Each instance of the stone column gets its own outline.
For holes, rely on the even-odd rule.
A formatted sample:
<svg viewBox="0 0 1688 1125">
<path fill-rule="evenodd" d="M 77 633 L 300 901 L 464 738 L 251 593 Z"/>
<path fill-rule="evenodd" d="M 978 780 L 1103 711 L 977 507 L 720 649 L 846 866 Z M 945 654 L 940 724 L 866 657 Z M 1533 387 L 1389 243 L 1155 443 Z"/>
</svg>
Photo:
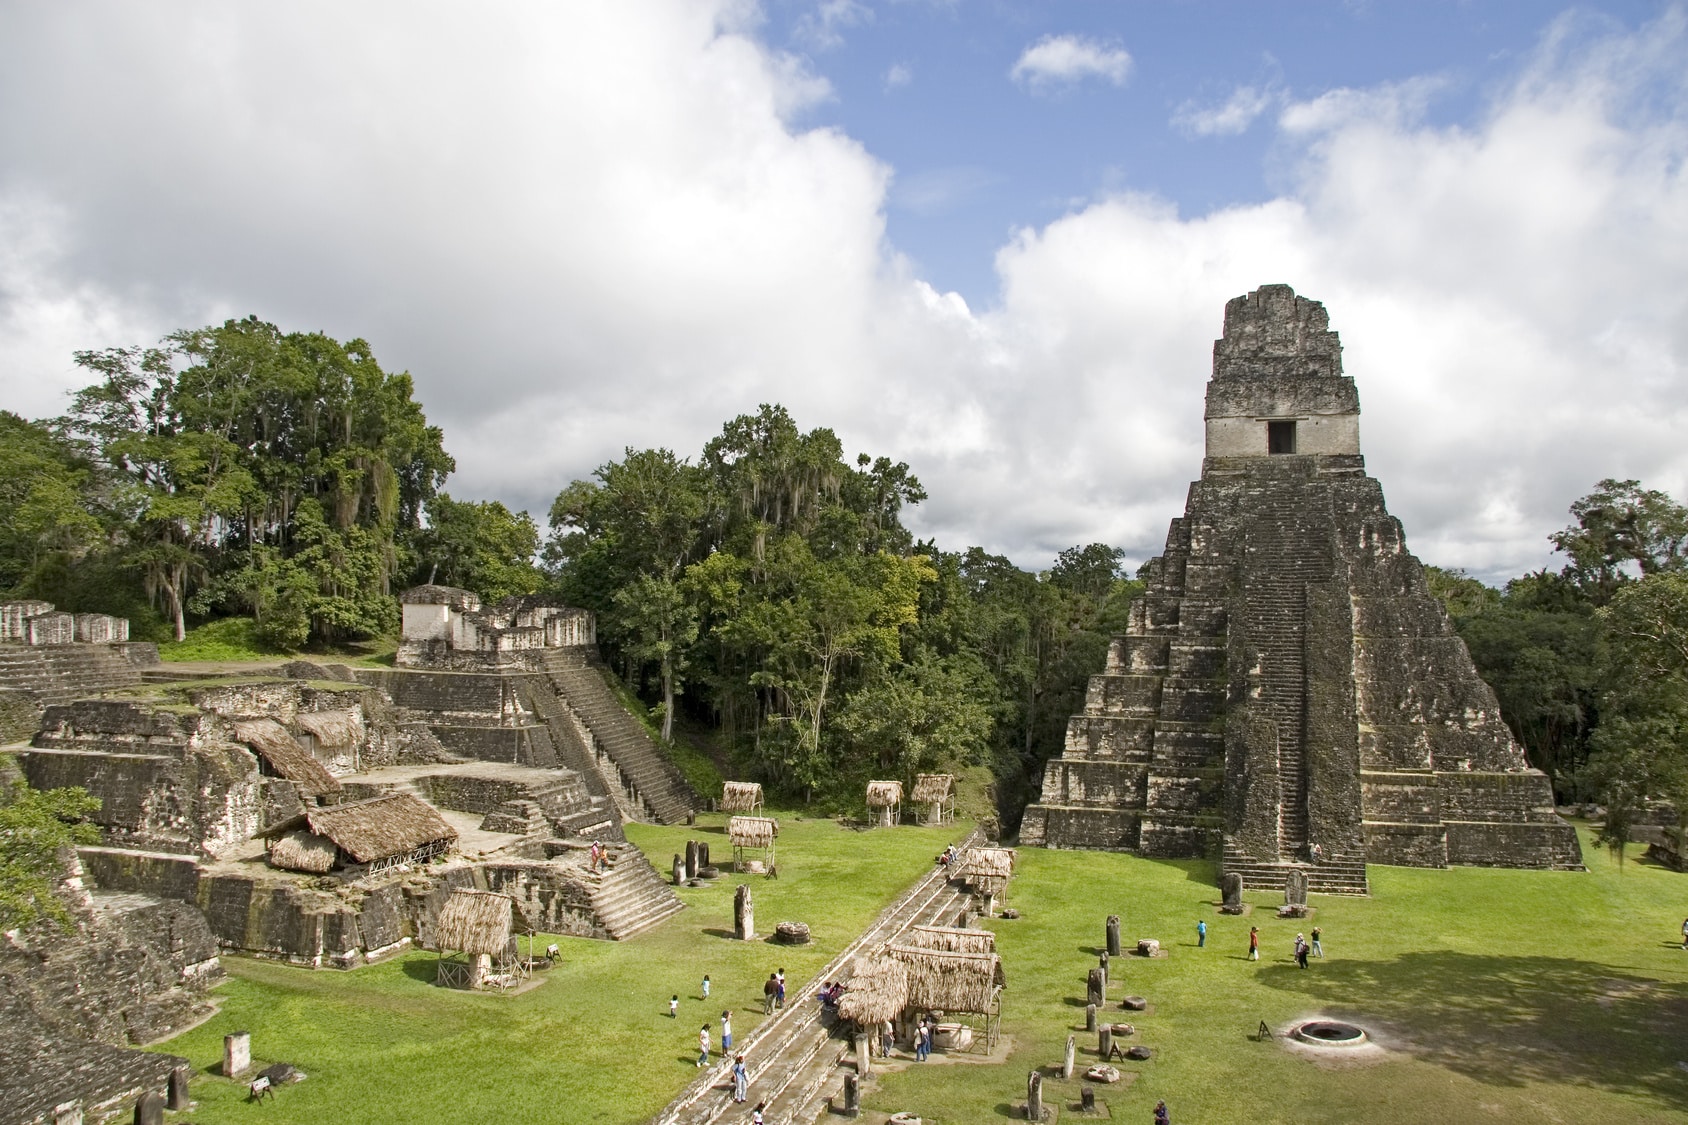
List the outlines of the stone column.
<svg viewBox="0 0 1688 1125">
<path fill-rule="evenodd" d="M 1109 915 L 1106 921 L 1106 952 L 1111 956 L 1119 956 L 1121 951 L 1120 936 L 1121 919 L 1119 915 Z"/>
<path fill-rule="evenodd" d="M 1099 956 L 1099 967 L 1101 970 L 1104 984 L 1108 983 L 1110 976 L 1110 956 L 1106 951 Z"/>
<path fill-rule="evenodd" d="M 1087 1114 L 1092 1114 L 1096 1112 L 1095 1101 L 1095 1091 L 1093 1087 L 1085 1086 L 1081 1092 L 1081 1111 Z"/>
<path fill-rule="evenodd" d="M 251 1067 L 250 1034 L 245 1031 L 238 1031 L 224 1036 L 223 1073 L 225 1077 L 237 1077 Z"/>
<path fill-rule="evenodd" d="M 700 865 L 699 860 L 699 846 L 696 840 L 688 840 L 686 844 L 685 857 L 685 867 L 687 880 L 696 879 Z"/>
<path fill-rule="evenodd" d="M 1027 1116 L 1029 1120 L 1039 1121 L 1043 1120 L 1042 1078 L 1041 1074 L 1035 1070 L 1029 1073 L 1027 1083 Z"/>
<path fill-rule="evenodd" d="M 1286 873 L 1285 896 L 1285 905 L 1306 905 L 1308 889 L 1308 881 L 1306 873 L 1302 870 L 1297 868 L 1292 868 Z"/>
<path fill-rule="evenodd" d="M 1098 1053 L 1102 1061 L 1106 1062 L 1112 1050 L 1113 1042 L 1112 1024 L 1102 1024 L 1098 1030 Z"/>
<path fill-rule="evenodd" d="M 1106 978 L 1102 969 L 1094 968 L 1089 971 L 1087 982 L 1087 1003 L 1096 1005 L 1099 1009 L 1106 1006 Z"/>
<path fill-rule="evenodd" d="M 468 985 L 469 989 L 476 989 L 480 987 L 491 969 L 491 959 L 489 954 L 476 954 L 470 960 Z"/>
<path fill-rule="evenodd" d="M 1224 907 L 1239 912 L 1242 904 L 1242 893 L 1244 888 L 1242 876 L 1236 872 L 1227 872 L 1221 879 L 1222 903 Z"/>
<path fill-rule="evenodd" d="M 134 1113 L 134 1125 L 164 1125 L 165 1099 L 156 1092 L 148 1091 L 138 1099 Z"/>
<path fill-rule="evenodd" d="M 846 1072 L 844 1076 L 843 1101 L 843 1107 L 841 1113 L 846 1116 L 856 1116 L 860 1109 L 858 1077 L 854 1074 Z"/>
<path fill-rule="evenodd" d="M 1095 1032 L 1097 1024 L 1097 1005 L 1094 1003 L 1088 1003 L 1086 1009 L 1086 1021 L 1085 1028 L 1087 1032 Z"/>
<path fill-rule="evenodd" d="M 711 866 L 709 844 L 707 841 L 698 841 L 698 863 L 700 869 L 706 867 Z"/>
<path fill-rule="evenodd" d="M 748 884 L 740 884 L 735 891 L 734 909 L 736 934 L 739 940 L 748 941 L 755 937 L 751 889 Z"/>
<path fill-rule="evenodd" d="M 185 1110 L 190 1107 L 189 1086 L 191 1070 L 189 1066 L 178 1066 L 173 1069 L 170 1076 L 166 1108 L 175 1111 Z"/>
<path fill-rule="evenodd" d="M 871 1073 L 871 1036 L 865 1032 L 859 1032 L 853 1036 L 854 1049 L 856 1058 L 856 1075 L 865 1078 Z"/>
<path fill-rule="evenodd" d="M 1071 1080 L 1075 1069 L 1076 1039 L 1074 1035 L 1068 1035 L 1066 1042 L 1062 1068 L 1062 1076 L 1064 1080 Z"/>
<path fill-rule="evenodd" d="M 686 880 L 687 876 L 685 863 L 681 855 L 675 854 L 673 858 L 672 870 L 673 882 L 675 886 L 681 886 Z"/>
</svg>

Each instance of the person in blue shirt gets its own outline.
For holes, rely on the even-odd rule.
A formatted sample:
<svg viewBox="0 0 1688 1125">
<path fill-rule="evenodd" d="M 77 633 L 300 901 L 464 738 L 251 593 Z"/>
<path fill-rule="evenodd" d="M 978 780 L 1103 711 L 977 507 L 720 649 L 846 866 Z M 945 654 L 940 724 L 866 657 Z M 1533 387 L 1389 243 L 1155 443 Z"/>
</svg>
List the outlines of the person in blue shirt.
<svg viewBox="0 0 1688 1125">
<path fill-rule="evenodd" d="M 1204 947 L 1207 930 L 1205 920 L 1198 920 L 1197 926 L 1198 942 L 1198 947 Z"/>
</svg>

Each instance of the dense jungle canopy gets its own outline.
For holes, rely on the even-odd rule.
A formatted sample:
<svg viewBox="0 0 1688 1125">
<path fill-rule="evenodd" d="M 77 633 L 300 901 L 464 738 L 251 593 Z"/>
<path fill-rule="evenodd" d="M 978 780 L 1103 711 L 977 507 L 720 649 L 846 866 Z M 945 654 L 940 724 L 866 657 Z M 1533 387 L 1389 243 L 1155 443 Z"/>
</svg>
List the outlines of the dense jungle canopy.
<svg viewBox="0 0 1688 1125">
<path fill-rule="evenodd" d="M 180 640 L 191 625 L 243 619 L 254 642 L 276 652 L 328 647 L 396 632 L 395 591 L 426 580 L 471 588 L 489 600 L 538 591 L 597 612 L 607 660 L 652 707 L 664 735 L 700 745 L 728 770 L 796 796 L 843 804 L 866 777 L 982 766 L 1009 829 L 1037 786 L 1141 584 L 1121 572 L 1121 551 L 1103 544 L 1074 545 L 1038 574 L 975 547 L 952 552 L 913 538 L 901 517 L 927 495 L 909 465 L 886 456 L 850 455 L 829 428 L 805 430 L 779 405 L 732 419 L 695 456 L 633 447 L 583 480 L 561 483 L 544 534 L 529 514 L 441 491 L 455 464 L 404 374 L 383 371 L 366 343 L 290 332 L 251 318 L 171 335 L 157 345 L 78 353 L 91 379 L 62 417 L 34 422 L 0 411 L 0 592 L 131 617 L 137 636 Z M 1688 808 L 1688 510 L 1639 482 L 1607 480 L 1570 506 L 1573 523 L 1551 537 L 1564 566 L 1521 576 L 1497 591 L 1457 571 L 1430 570 L 1431 581 L 1533 763 L 1549 773 L 1561 798 L 1601 797 L 1619 834 L 1658 797 Z"/>
</svg>

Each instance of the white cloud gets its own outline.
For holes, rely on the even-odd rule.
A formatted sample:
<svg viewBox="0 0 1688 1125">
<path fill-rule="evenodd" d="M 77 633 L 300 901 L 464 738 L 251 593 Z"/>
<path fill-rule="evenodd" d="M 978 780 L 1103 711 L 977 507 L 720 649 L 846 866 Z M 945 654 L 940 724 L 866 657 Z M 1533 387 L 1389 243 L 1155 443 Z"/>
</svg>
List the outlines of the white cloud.
<svg viewBox="0 0 1688 1125">
<path fill-rule="evenodd" d="M 1124 49 L 1116 45 L 1089 37 L 1070 35 L 1047 35 L 1025 48 L 1009 72 L 1011 78 L 1037 93 L 1073 85 L 1087 78 L 1097 78 L 1117 86 L 1123 85 L 1131 69 L 1132 59 Z"/>
<path fill-rule="evenodd" d="M 1204 106 L 1192 100 L 1181 104 L 1170 121 L 1177 128 L 1194 136 L 1217 136 L 1236 135 L 1245 132 L 1259 116 L 1280 99 L 1280 93 L 1271 87 L 1242 86 L 1235 89 L 1224 102 L 1216 106 Z"/>
<path fill-rule="evenodd" d="M 842 30 L 873 22 L 873 10 L 857 0 L 820 0 L 813 9 L 799 17 L 794 26 L 794 34 L 798 41 L 818 51 L 832 50 L 844 45 Z"/>
<path fill-rule="evenodd" d="M 1156 551 L 1200 466 L 1202 392 L 1225 299 L 1277 280 L 1327 304 L 1361 394 L 1367 460 L 1423 558 L 1500 575 L 1540 565 L 1567 503 L 1604 476 L 1633 477 L 1688 497 L 1688 119 L 1680 67 L 1688 41 L 1679 16 L 1572 54 L 1551 40 L 1521 79 L 1464 128 L 1423 125 L 1409 84 L 1311 99 L 1283 112 L 1291 175 L 1280 199 L 1188 218 L 1154 198 L 1118 194 L 1016 235 L 997 254 L 1001 299 L 982 312 L 923 283 L 885 241 L 885 209 L 899 197 L 890 170 L 839 131 L 795 129 L 793 108 L 825 92 L 803 68 L 759 43 L 739 1 L 630 0 L 600 7 L 537 5 L 477 24 L 454 7 L 106 7 L 95 20 L 66 7 L 0 8 L 0 406 L 36 417 L 62 409 L 73 349 L 152 341 L 165 331 L 253 311 L 286 326 L 368 338 L 385 365 L 407 369 L 461 467 L 452 491 L 543 509 L 559 487 L 632 444 L 695 452 L 728 416 L 779 400 L 806 426 L 834 426 L 849 448 L 908 459 L 933 495 L 911 518 L 948 548 L 977 543 L 1037 566 L 1073 542 L 1113 541 L 1140 558 Z"/>
<path fill-rule="evenodd" d="M 888 92 L 909 85 L 913 80 L 913 72 L 911 67 L 905 64 L 899 63 L 892 65 L 887 71 L 883 80 L 884 89 Z"/>
</svg>

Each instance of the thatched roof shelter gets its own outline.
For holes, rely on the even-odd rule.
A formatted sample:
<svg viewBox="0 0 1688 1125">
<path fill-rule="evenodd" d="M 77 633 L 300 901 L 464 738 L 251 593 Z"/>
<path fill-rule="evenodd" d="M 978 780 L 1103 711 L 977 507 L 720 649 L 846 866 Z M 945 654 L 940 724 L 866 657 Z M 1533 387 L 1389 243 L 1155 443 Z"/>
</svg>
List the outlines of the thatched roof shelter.
<svg viewBox="0 0 1688 1125">
<path fill-rule="evenodd" d="M 333 710 L 318 712 L 298 712 L 295 722 L 303 731 L 313 736 L 320 745 L 330 748 L 342 748 L 354 746 L 361 741 L 364 731 L 359 715 L 352 710 Z"/>
<path fill-rule="evenodd" d="M 969 953 L 917 948 L 908 945 L 894 944 L 885 948 L 886 955 L 902 962 L 908 968 L 909 1006 L 919 1010 L 939 1010 L 947 1012 L 992 1013 L 997 1007 L 999 990 L 1006 984 L 1000 957 L 995 953 Z"/>
<path fill-rule="evenodd" d="M 743 813 L 753 813 L 763 806 L 763 791 L 760 783 L 752 782 L 728 781 L 723 783 L 723 792 L 719 804 L 720 811 Z"/>
<path fill-rule="evenodd" d="M 352 863 L 369 863 L 413 856 L 420 858 L 448 850 L 457 842 L 458 832 L 427 803 L 409 793 L 395 793 L 325 808 L 307 808 L 303 814 L 273 826 L 264 835 L 278 835 L 306 828 L 311 835 L 330 841 Z"/>
<path fill-rule="evenodd" d="M 264 760 L 277 775 L 295 784 L 303 796 L 311 797 L 340 793 L 342 784 L 318 761 L 275 719 L 266 718 L 234 722 L 233 727 L 235 738 L 248 746 Z"/>
<path fill-rule="evenodd" d="M 912 802 L 919 804 L 946 801 L 953 795 L 955 778 L 949 774 L 918 774 L 911 797 Z"/>
<path fill-rule="evenodd" d="M 973 848 L 968 851 L 956 876 L 982 894 L 999 895 L 1006 886 L 1014 868 L 1016 854 L 1012 849 L 1000 848 Z"/>
<path fill-rule="evenodd" d="M 916 926 L 902 937 L 901 944 L 920 949 L 932 949 L 950 952 L 995 953 L 995 933 L 989 930 L 931 926 Z"/>
<path fill-rule="evenodd" d="M 336 861 L 337 849 L 333 842 L 323 837 L 315 836 L 303 831 L 295 831 L 280 837 L 269 848 L 268 861 L 272 866 L 285 870 L 314 874 L 324 874 L 331 870 Z"/>
<path fill-rule="evenodd" d="M 772 846 L 773 842 L 779 831 L 778 820 L 771 818 L 748 816 L 734 816 L 729 819 L 728 833 L 733 846 L 764 848 Z"/>
<path fill-rule="evenodd" d="M 889 808 L 902 804 L 903 788 L 900 781 L 890 780 L 870 780 L 867 785 L 866 800 L 867 806 L 871 808 Z"/>
<path fill-rule="evenodd" d="M 849 976 L 844 984 L 844 991 L 838 1002 L 839 1015 L 865 1027 L 893 1020 L 908 1008 L 909 1000 L 909 973 L 906 965 L 894 957 L 882 956 L 858 956 L 853 960 Z"/>
<path fill-rule="evenodd" d="M 435 945 L 439 951 L 458 950 L 471 955 L 486 955 L 500 959 L 506 954 L 511 936 L 514 901 L 509 895 L 477 890 L 455 890 L 438 916 L 435 928 Z"/>
</svg>

